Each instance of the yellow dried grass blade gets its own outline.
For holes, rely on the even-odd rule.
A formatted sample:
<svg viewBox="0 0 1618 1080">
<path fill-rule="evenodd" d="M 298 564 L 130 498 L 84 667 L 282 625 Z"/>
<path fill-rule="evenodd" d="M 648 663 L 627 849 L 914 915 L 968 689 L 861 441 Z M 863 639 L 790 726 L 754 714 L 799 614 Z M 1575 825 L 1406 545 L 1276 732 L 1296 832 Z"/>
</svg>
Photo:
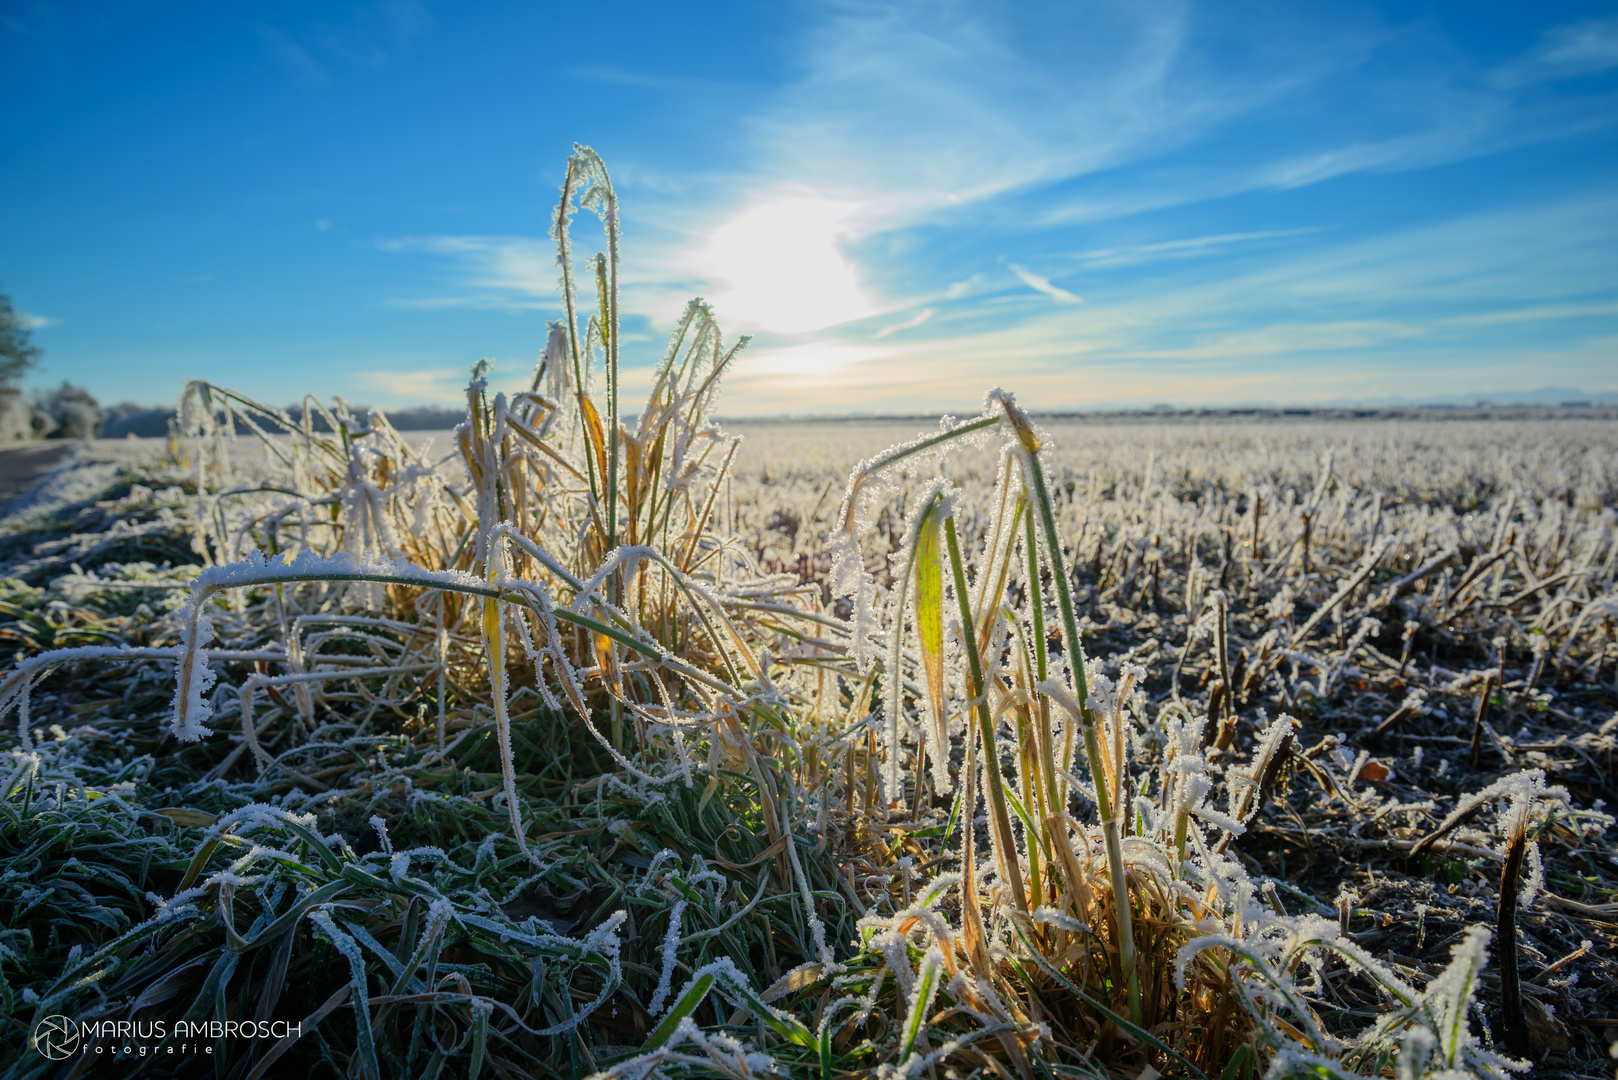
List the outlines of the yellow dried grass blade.
<svg viewBox="0 0 1618 1080">
<path fill-rule="evenodd" d="M 606 435 L 600 416 L 591 399 L 586 395 L 581 393 L 578 398 L 597 468 L 597 474 L 604 482 L 607 475 Z"/>
<path fill-rule="evenodd" d="M 616 697 L 622 693 L 621 678 L 612 641 L 605 635 L 594 631 L 592 638 L 596 660 L 600 668 L 602 680 Z"/>
<path fill-rule="evenodd" d="M 499 620 L 498 601 L 491 599 L 485 599 L 483 616 L 482 629 L 486 641 L 492 643 L 499 639 Z M 497 658 L 491 655 L 491 662 L 498 662 Z"/>
<path fill-rule="evenodd" d="M 937 500 L 929 508 L 918 533 L 916 557 L 916 627 L 921 649 L 936 747 L 946 747 L 948 743 L 945 731 L 943 632 L 943 580 L 941 547 L 942 525 L 942 500 Z"/>
</svg>

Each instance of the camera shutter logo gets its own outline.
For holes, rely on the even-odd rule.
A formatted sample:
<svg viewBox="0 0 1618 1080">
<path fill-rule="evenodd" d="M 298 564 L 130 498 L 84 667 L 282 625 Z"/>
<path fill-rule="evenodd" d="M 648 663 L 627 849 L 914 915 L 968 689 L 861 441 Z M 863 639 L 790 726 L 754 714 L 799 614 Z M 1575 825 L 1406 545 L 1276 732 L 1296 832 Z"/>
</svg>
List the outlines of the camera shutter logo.
<svg viewBox="0 0 1618 1080">
<path fill-rule="evenodd" d="M 53 1015 L 44 1018 L 36 1026 L 33 1033 L 33 1042 L 36 1049 L 50 1060 L 63 1060 L 78 1052 L 80 1045 L 80 1035 L 77 1024 L 67 1016 Z"/>
</svg>

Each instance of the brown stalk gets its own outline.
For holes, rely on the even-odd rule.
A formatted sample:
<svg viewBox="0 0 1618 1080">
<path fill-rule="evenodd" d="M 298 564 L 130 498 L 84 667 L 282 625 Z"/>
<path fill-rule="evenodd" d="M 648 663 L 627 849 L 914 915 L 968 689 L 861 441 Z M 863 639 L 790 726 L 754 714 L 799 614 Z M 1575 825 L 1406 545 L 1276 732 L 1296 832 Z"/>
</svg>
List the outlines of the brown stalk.
<svg viewBox="0 0 1618 1080">
<path fill-rule="evenodd" d="M 1520 826 L 1513 836 L 1502 871 L 1497 918 L 1496 947 L 1500 969 L 1503 1038 L 1510 1053 L 1520 1057 L 1527 1057 L 1530 1051 L 1521 991 L 1518 959 L 1516 919 L 1520 877 L 1526 849 L 1526 830 Z"/>
<path fill-rule="evenodd" d="M 1363 740 L 1368 744 L 1375 744 L 1389 732 L 1402 725 L 1405 720 L 1416 714 L 1419 707 L 1414 695 L 1411 695 L 1377 725 Z"/>
<path fill-rule="evenodd" d="M 1233 702 L 1234 688 L 1231 682 L 1228 661 L 1227 612 L 1224 595 L 1218 595 L 1215 600 L 1218 613 L 1216 624 L 1216 650 L 1220 673 L 1222 720 L 1215 745 L 1218 750 L 1229 750 L 1234 743 L 1236 732 L 1236 720 Z M 1210 714 L 1215 706 L 1210 696 Z"/>
<path fill-rule="evenodd" d="M 1313 510 L 1306 510 L 1302 515 L 1301 553 L 1302 559 L 1302 572 L 1306 577 L 1310 572 L 1310 562 L 1309 551 L 1313 514 Z"/>
<path fill-rule="evenodd" d="M 1262 497 L 1255 492 L 1253 510 L 1253 532 L 1251 544 L 1252 558 L 1256 561 L 1260 559 L 1260 526 L 1263 504 Z"/>
<path fill-rule="evenodd" d="M 1477 707 L 1471 729 L 1469 748 L 1471 765 L 1473 769 L 1479 768 L 1481 731 L 1488 716 L 1491 696 L 1490 692 L 1495 680 L 1495 674 L 1491 672 L 1485 678 L 1480 691 Z"/>
</svg>

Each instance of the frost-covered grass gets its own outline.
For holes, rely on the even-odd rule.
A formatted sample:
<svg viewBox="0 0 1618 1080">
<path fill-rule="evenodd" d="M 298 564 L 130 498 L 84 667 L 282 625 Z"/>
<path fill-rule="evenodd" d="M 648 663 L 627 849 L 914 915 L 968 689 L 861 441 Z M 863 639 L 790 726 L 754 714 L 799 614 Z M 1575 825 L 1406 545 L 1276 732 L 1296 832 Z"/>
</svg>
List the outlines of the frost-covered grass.
<svg viewBox="0 0 1618 1080">
<path fill-rule="evenodd" d="M 37 1018 L 302 1020 L 300 1039 L 219 1044 L 222 1075 L 842 1075 L 1499 1076 L 1525 1067 L 1598 1076 L 1612 1007 L 1616 867 L 1600 799 L 1613 797 L 1617 425 L 1607 423 L 1106 426 L 1029 419 L 1008 394 L 927 434 L 857 424 L 873 455 L 854 463 L 839 424 L 761 432 L 744 448 L 707 418 L 734 352 L 700 302 L 689 307 L 634 423 L 618 418 L 615 197 L 595 156 L 571 159 L 557 220 L 564 310 L 531 381 L 498 393 L 475 371 L 464 424 L 437 454 L 338 403 L 287 417 L 206 382 L 185 391 L 186 435 L 97 494 L 0 528 L 5 793 L 0 812 L 0 991 L 23 1076 L 50 1071 L 23 1043 Z M 608 253 L 582 262 L 596 290 L 587 314 L 576 302 L 566 224 L 577 203 L 605 222 Z"/>
</svg>

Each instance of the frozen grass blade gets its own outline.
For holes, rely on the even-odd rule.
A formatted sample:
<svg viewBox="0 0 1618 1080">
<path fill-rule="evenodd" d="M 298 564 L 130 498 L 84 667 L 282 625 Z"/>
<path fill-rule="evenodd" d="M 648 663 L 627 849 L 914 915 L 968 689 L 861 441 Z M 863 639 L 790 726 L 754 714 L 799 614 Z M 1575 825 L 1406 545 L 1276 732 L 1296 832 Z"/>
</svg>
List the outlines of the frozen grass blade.
<svg viewBox="0 0 1618 1080">
<path fill-rule="evenodd" d="M 1103 768 L 1094 715 L 1089 705 L 1080 635 L 1048 487 L 1039 461 L 1040 444 L 1027 417 L 1009 396 L 1000 396 L 1000 402 L 1017 438 L 1030 502 L 1038 510 L 1044 529 L 1044 549 L 1062 620 L 1064 651 L 1073 680 L 1076 705 L 1071 711 L 1081 727 L 1102 827 L 1112 888 L 1119 949 L 1119 961 L 1128 989 L 1131 1017 L 1137 1025 L 1142 1018 L 1138 972 L 1136 968 L 1131 908 L 1119 829 Z"/>
<path fill-rule="evenodd" d="M 952 571 L 961 624 L 962 645 L 967 655 L 983 753 L 991 826 L 995 833 L 997 850 L 1005 861 L 1009 883 L 1019 911 L 1026 913 L 1028 908 L 1023 876 L 1017 858 L 1017 848 L 1008 810 L 1002 773 L 997 751 L 993 719 L 990 712 L 982 660 L 979 654 L 964 569 L 952 516 L 945 516 L 943 529 Z"/>
<path fill-rule="evenodd" d="M 1502 1023 L 1504 1042 L 1509 1052 L 1519 1056 L 1528 1056 L 1530 1049 L 1519 974 L 1517 940 L 1517 917 L 1519 886 L 1527 844 L 1526 830 L 1519 825 L 1510 838 L 1502 870 L 1497 916 L 1496 937 L 1500 970 Z"/>
<path fill-rule="evenodd" d="M 703 1001 L 714 984 L 716 977 L 713 973 L 706 973 L 692 980 L 649 1036 L 642 1047 L 642 1052 L 656 1050 L 668 1042 L 683 1019 L 691 1015 Z"/>
<path fill-rule="evenodd" d="M 937 990 L 943 961 L 941 954 L 936 947 L 929 950 L 923 959 L 921 969 L 912 993 L 909 1010 L 904 1026 L 898 1057 L 901 1062 L 908 1062 L 914 1053 L 919 1039 L 925 1028 L 925 1022 Z"/>
</svg>

